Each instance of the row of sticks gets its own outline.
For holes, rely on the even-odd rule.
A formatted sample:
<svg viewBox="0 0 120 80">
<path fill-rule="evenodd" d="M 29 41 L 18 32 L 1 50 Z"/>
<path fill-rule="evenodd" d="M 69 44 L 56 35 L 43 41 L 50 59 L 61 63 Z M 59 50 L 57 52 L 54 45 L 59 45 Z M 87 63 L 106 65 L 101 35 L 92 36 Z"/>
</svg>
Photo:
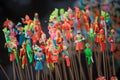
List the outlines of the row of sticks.
<svg viewBox="0 0 120 80">
<path fill-rule="evenodd" d="M 97 44 L 93 43 L 90 44 L 93 44 L 93 55 L 94 63 L 93 63 L 88 66 L 87 63 L 87 59 L 86 59 L 83 51 L 75 51 L 75 47 L 71 45 L 74 45 L 74 42 L 72 41 L 70 41 L 70 45 L 68 49 L 69 53 L 70 60 L 71 62 L 71 66 L 69 67 L 67 67 L 65 61 L 62 57 L 60 58 L 58 63 L 55 64 L 54 68 L 50 68 L 48 69 L 44 61 L 43 64 L 44 62 L 43 66 L 44 66 L 43 70 L 40 70 L 36 71 L 32 68 L 34 68 L 34 63 L 32 64 L 27 64 L 25 65 L 25 69 L 22 69 L 21 62 L 20 62 L 21 60 L 20 59 L 18 65 L 14 60 L 12 63 L 13 76 L 13 80 L 94 80 L 102 76 L 107 79 L 104 80 L 109 80 L 111 76 L 115 76 L 116 75 L 114 63 L 114 56 L 113 52 L 112 54 L 107 50 L 104 52 L 100 52 L 99 48 L 100 48 Z M 7 75 L 7 79 L 10 80 L 8 76 Z M 107 48 L 107 45 L 106 46 Z M 52 64 L 51 65 L 52 67 Z"/>
</svg>

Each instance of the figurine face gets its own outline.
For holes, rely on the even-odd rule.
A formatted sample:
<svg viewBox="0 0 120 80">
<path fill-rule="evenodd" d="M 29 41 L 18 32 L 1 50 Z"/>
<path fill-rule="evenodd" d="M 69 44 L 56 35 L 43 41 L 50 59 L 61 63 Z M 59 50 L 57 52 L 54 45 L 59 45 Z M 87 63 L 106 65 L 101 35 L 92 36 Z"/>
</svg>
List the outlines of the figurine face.
<svg viewBox="0 0 120 80">
<path fill-rule="evenodd" d="M 44 54 L 40 51 L 35 53 L 37 54 L 36 55 L 39 57 L 40 57 Z"/>
<path fill-rule="evenodd" d="M 27 20 L 29 20 L 30 19 L 28 15 L 26 15 L 25 18 Z"/>
</svg>

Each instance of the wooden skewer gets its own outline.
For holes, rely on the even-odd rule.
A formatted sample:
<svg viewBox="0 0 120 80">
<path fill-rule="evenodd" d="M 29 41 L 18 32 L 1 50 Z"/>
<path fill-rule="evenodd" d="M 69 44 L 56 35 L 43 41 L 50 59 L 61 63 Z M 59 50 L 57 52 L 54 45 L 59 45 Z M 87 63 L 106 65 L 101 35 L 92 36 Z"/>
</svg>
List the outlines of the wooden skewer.
<svg viewBox="0 0 120 80">
<path fill-rule="evenodd" d="M 23 80 L 23 77 L 21 69 L 19 62 L 18 63 L 18 69 L 20 74 L 21 80 Z"/>
<path fill-rule="evenodd" d="M 25 71 L 24 69 L 25 75 L 25 79 L 28 80 L 28 73 L 25 65 Z"/>
<path fill-rule="evenodd" d="M 71 54 L 71 59 L 72 67 L 74 71 L 74 75 L 76 80 L 79 80 L 78 69 L 77 68 L 76 59 L 75 55 L 77 55 L 72 53 L 75 53 L 75 50 L 73 50 L 73 45 L 71 41 L 70 43 L 69 54 Z"/>
<path fill-rule="evenodd" d="M 28 64 L 26 66 L 28 76 L 28 80 L 32 79 L 30 78 L 30 74 Z"/>
<path fill-rule="evenodd" d="M 7 80 L 11 80 L 10 79 L 4 69 L 0 63 L 0 67 L 7 79 Z"/>
<path fill-rule="evenodd" d="M 32 65 L 30 65 L 30 68 L 32 80 L 34 80 L 33 69 Z"/>
<path fill-rule="evenodd" d="M 62 78 L 60 74 L 60 72 L 57 64 L 56 68 L 59 79 L 60 80 L 62 80 Z"/>
<path fill-rule="evenodd" d="M 57 70 L 58 72 L 57 68 L 57 65 L 55 65 L 55 80 L 59 80 L 59 76 Z"/>
<path fill-rule="evenodd" d="M 115 69 L 114 58 L 114 52 L 112 55 L 112 63 L 113 67 L 112 65 L 113 69 L 113 74 L 115 77 L 116 74 Z"/>
<path fill-rule="evenodd" d="M 38 80 L 40 80 L 40 70 L 38 68 L 37 79 Z"/>
<path fill-rule="evenodd" d="M 15 67 L 15 61 L 12 62 L 13 74 L 13 79 L 16 80 L 17 78 L 16 79 Z"/>
<path fill-rule="evenodd" d="M 58 64 L 58 67 L 61 79 L 62 79 L 62 71 L 61 67 L 62 63 L 61 65 L 62 61 L 61 59 Z"/>
<path fill-rule="evenodd" d="M 85 79 L 85 75 L 84 77 L 85 73 L 84 75 L 83 70 L 81 62 L 81 55 L 80 51 L 78 51 L 78 55 L 76 55 L 79 63 L 80 71 L 80 78 L 81 80 Z"/>
<path fill-rule="evenodd" d="M 17 79 L 21 79 L 20 76 L 20 74 L 17 67 L 16 63 L 15 62 L 15 67 L 16 75 L 18 76 Z"/>
<path fill-rule="evenodd" d="M 103 63 L 104 73 L 105 78 L 106 76 L 106 72 L 105 61 L 105 53 L 103 52 L 102 56 L 103 54 Z"/>
<path fill-rule="evenodd" d="M 75 71 L 77 77 L 76 78 L 77 80 L 81 80 L 79 78 L 78 72 L 78 69 L 76 61 L 76 57 L 74 56 L 77 54 L 73 55 L 73 59 L 74 63 Z"/>
<path fill-rule="evenodd" d="M 51 70 L 50 71 L 50 80 L 54 80 Z"/>
<path fill-rule="evenodd" d="M 62 59 L 62 64 L 64 77 L 64 80 L 68 80 L 66 71 L 64 59 Z"/>
<path fill-rule="evenodd" d="M 68 71 L 69 69 L 69 75 L 71 80 L 74 80 L 74 78 L 71 68 L 69 66 Z"/>
</svg>

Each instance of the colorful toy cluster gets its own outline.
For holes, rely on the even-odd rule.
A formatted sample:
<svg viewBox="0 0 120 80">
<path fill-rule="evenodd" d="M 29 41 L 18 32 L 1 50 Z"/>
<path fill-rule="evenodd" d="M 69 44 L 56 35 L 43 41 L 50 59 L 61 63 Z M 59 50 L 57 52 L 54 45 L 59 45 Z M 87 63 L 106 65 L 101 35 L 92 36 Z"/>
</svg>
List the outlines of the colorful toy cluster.
<svg viewBox="0 0 120 80">
<path fill-rule="evenodd" d="M 89 6 L 85 6 L 85 10 L 81 10 L 77 7 L 75 7 L 73 11 L 70 7 L 66 12 L 64 9 L 59 9 L 55 8 L 55 9 L 51 14 L 49 19 L 48 28 L 50 37 L 46 39 L 46 34 L 43 32 L 40 21 L 39 22 L 39 17 L 37 13 L 34 14 L 34 18 L 33 20 L 27 15 L 25 15 L 25 18 L 21 18 L 22 22 L 18 22 L 16 26 L 11 20 L 7 19 L 4 23 L 3 27 L 4 27 L 3 31 L 5 36 L 6 44 L 5 42 L 5 47 L 7 47 L 10 55 L 10 60 L 13 64 L 14 70 L 13 68 L 13 73 L 15 73 L 15 65 L 17 64 L 18 68 L 18 78 L 19 76 L 21 80 L 27 79 L 25 80 L 31 80 L 31 75 L 33 80 L 34 76 L 34 70 L 29 70 L 29 67 L 35 67 L 35 70 L 38 71 L 38 76 L 34 79 L 38 80 L 42 78 L 42 80 L 49 80 L 48 75 L 50 79 L 54 80 L 54 77 L 51 77 L 51 73 L 49 74 L 44 74 L 47 73 L 43 70 L 47 70 L 49 72 L 53 72 L 53 74 L 55 70 L 55 76 L 56 74 L 55 80 L 59 79 L 62 80 L 68 80 L 67 72 L 68 73 L 72 76 L 68 76 L 73 80 L 84 80 L 86 79 L 82 66 L 80 54 L 85 53 L 86 60 L 87 64 L 89 79 L 89 80 L 93 80 L 92 75 L 92 64 L 96 64 L 98 74 L 98 78 L 95 80 L 116 80 L 117 78 L 115 74 L 114 63 L 114 61 L 112 61 L 112 66 L 114 67 L 111 67 L 110 60 L 111 62 L 110 57 L 115 50 L 115 32 L 110 25 L 112 24 L 111 22 L 109 13 L 105 12 L 106 11 L 101 11 L 101 15 L 96 13 L 92 13 Z M 61 60 L 65 61 L 64 65 L 63 70 L 60 68 L 63 64 L 62 65 Z M 77 67 L 75 63 L 77 56 L 78 58 L 77 64 L 78 63 L 79 63 L 79 67 Z M 80 69 L 78 68 L 81 67 L 79 73 L 76 68 Z M 101 67 L 102 66 L 104 70 L 102 72 Z M 69 69 L 68 71 L 64 70 L 68 68 Z M 43 77 L 40 76 L 40 72 L 43 76 Z M 29 76 L 28 77 L 24 76 L 24 74 Z M 110 47 L 108 47 L 108 44 L 110 44 Z M 95 58 L 93 58 L 93 55 L 95 55 Z M 112 60 L 114 60 L 114 57 L 112 57 Z M 81 76 L 81 70 L 83 74 Z M 62 73 L 61 71 L 62 71 L 66 71 Z M 15 74 L 14 75 L 14 80 L 15 78 Z M 100 62 L 103 61 L 102 63 Z M 76 66 L 75 68 L 73 67 Z M 67 77 L 64 76 L 66 75 Z"/>
</svg>

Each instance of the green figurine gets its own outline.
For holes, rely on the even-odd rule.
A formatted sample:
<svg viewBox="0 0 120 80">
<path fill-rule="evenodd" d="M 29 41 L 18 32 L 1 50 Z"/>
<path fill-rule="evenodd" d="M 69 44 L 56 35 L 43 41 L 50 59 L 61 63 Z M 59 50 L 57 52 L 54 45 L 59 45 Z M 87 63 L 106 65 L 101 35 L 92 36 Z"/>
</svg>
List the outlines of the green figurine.
<svg viewBox="0 0 120 80">
<path fill-rule="evenodd" d="M 91 63 L 92 61 L 93 63 L 92 54 L 93 54 L 91 49 L 90 48 L 90 44 L 88 43 L 86 43 L 86 49 L 84 50 L 86 58 L 87 58 L 87 62 L 89 66 Z"/>
<path fill-rule="evenodd" d="M 30 63 L 32 63 L 33 60 L 32 49 L 30 45 L 30 43 L 27 39 L 26 43 L 27 43 L 26 49 L 28 57 Z"/>
</svg>

